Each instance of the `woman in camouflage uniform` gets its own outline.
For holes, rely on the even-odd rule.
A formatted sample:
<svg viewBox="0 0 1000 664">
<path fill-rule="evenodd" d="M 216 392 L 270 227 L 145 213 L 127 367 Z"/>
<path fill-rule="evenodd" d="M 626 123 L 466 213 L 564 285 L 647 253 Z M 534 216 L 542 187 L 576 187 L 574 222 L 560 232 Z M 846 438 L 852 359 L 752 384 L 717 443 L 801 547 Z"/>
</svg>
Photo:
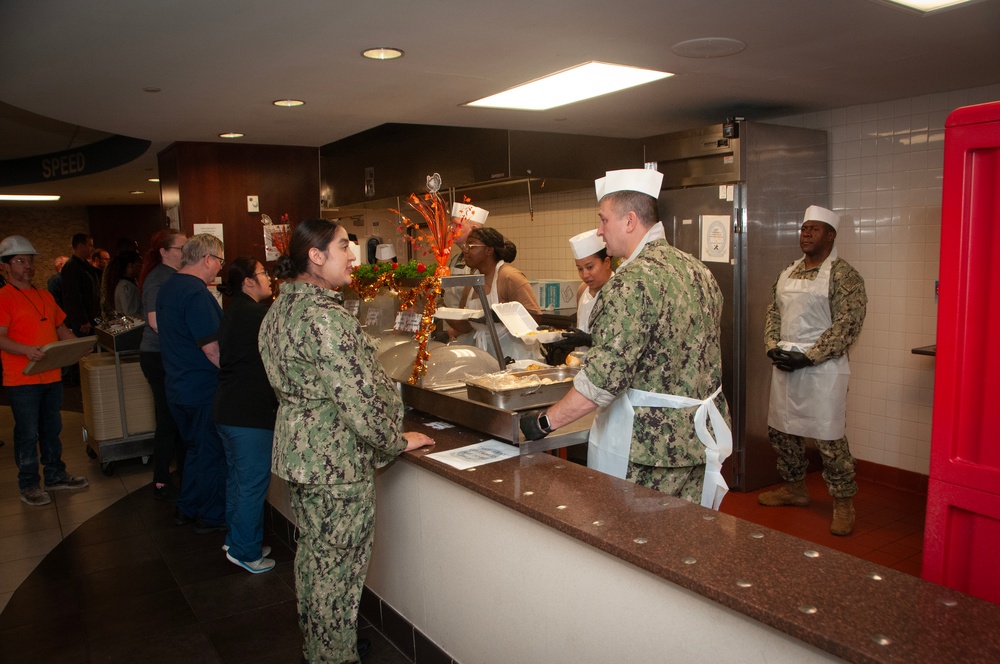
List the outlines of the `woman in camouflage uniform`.
<svg viewBox="0 0 1000 664">
<path fill-rule="evenodd" d="M 403 407 L 395 387 L 376 360 L 375 348 L 354 318 L 334 299 L 332 289 L 350 283 L 353 258 L 345 228 L 328 220 L 303 220 L 293 231 L 287 255 L 281 255 L 274 272 L 285 281 L 260 330 L 259 345 L 267 375 L 279 399 L 272 464 L 273 472 L 288 482 L 292 508 L 299 530 L 295 567 L 300 626 L 305 637 L 304 656 L 309 663 L 358 661 L 356 630 L 358 606 L 370 555 L 374 528 L 374 472 L 403 452 L 434 443 L 421 433 L 402 432 Z"/>
</svg>

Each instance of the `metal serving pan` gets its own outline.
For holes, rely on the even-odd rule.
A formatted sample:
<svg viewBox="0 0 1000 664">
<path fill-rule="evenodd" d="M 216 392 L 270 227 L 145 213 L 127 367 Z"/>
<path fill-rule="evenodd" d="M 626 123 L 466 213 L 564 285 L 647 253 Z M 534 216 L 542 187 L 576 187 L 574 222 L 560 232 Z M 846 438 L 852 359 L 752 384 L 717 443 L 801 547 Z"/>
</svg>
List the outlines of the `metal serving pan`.
<svg viewBox="0 0 1000 664">
<path fill-rule="evenodd" d="M 465 380 L 468 399 L 506 410 L 516 411 L 554 404 L 568 392 L 572 385 L 572 379 L 580 369 L 565 367 L 552 367 L 531 371 L 510 372 L 510 375 L 518 377 L 536 376 L 541 379 L 550 378 L 555 383 L 503 389 L 492 389 L 470 380 Z"/>
</svg>

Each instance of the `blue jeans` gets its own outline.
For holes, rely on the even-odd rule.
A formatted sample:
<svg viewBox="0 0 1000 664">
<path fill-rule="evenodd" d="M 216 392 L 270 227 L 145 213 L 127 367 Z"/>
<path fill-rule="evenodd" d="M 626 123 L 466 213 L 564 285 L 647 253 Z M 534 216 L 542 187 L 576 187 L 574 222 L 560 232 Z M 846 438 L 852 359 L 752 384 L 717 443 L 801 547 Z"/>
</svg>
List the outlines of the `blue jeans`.
<svg viewBox="0 0 1000 664">
<path fill-rule="evenodd" d="M 196 518 L 205 525 L 214 526 L 225 524 L 226 461 L 221 438 L 212 418 L 212 404 L 196 405 L 183 405 L 170 402 L 169 406 L 181 435 L 187 445 L 181 491 L 177 501 L 177 509 L 182 515 Z"/>
<path fill-rule="evenodd" d="M 261 558 L 261 546 L 263 534 L 263 508 L 271 476 L 271 457 L 274 431 L 267 429 L 221 425 L 216 426 L 222 438 L 228 465 L 228 472 L 226 496 L 226 521 L 229 526 L 226 542 L 231 556 L 243 562 L 252 562 Z"/>
<path fill-rule="evenodd" d="M 59 437 L 62 429 L 61 410 L 63 403 L 63 388 L 61 382 L 54 383 L 5 387 L 14 420 L 13 432 L 15 459 L 19 469 L 18 476 L 19 490 L 25 491 L 41 485 L 38 469 L 39 460 L 43 464 L 46 484 L 59 480 L 66 474 L 65 465 L 61 459 L 62 445 Z"/>
</svg>

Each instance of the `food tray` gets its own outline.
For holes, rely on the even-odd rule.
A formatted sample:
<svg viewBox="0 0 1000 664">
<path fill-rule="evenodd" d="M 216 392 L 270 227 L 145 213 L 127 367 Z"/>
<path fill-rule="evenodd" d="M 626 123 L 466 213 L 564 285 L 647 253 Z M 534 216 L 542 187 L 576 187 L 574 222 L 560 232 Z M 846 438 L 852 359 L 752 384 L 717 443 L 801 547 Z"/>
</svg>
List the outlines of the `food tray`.
<svg viewBox="0 0 1000 664">
<path fill-rule="evenodd" d="M 554 404 L 568 393 L 573 384 L 572 379 L 579 369 L 564 367 L 553 367 L 534 371 L 510 372 L 510 375 L 519 377 L 528 376 L 536 376 L 562 382 L 498 390 L 490 389 L 471 380 L 465 380 L 468 399 L 506 410 L 521 410 Z"/>
</svg>

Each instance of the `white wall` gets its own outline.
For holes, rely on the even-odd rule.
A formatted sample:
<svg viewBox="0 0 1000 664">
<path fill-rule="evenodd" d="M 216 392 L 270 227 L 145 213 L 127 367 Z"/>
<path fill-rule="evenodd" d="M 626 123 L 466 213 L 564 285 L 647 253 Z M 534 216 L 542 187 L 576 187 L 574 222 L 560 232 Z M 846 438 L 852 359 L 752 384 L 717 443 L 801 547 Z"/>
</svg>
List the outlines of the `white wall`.
<svg viewBox="0 0 1000 664">
<path fill-rule="evenodd" d="M 768 121 L 774 123 L 827 130 L 830 141 L 831 204 L 843 217 L 837 243 L 840 255 L 854 265 L 864 276 L 870 301 L 864 331 L 851 353 L 852 376 L 848 404 L 847 433 L 853 453 L 860 459 L 925 474 L 929 472 L 934 359 L 911 354 L 911 348 L 935 343 L 937 304 L 934 290 L 939 270 L 940 226 L 944 125 L 947 115 L 958 107 L 1000 99 L 1000 84 L 992 86 L 829 110 Z M 515 240 L 520 251 L 515 264 L 532 279 L 577 277 L 567 238 L 597 225 L 596 204 L 593 190 L 532 196 L 533 216 L 529 214 L 527 196 L 482 204 L 491 209 L 488 223 Z"/>
</svg>

